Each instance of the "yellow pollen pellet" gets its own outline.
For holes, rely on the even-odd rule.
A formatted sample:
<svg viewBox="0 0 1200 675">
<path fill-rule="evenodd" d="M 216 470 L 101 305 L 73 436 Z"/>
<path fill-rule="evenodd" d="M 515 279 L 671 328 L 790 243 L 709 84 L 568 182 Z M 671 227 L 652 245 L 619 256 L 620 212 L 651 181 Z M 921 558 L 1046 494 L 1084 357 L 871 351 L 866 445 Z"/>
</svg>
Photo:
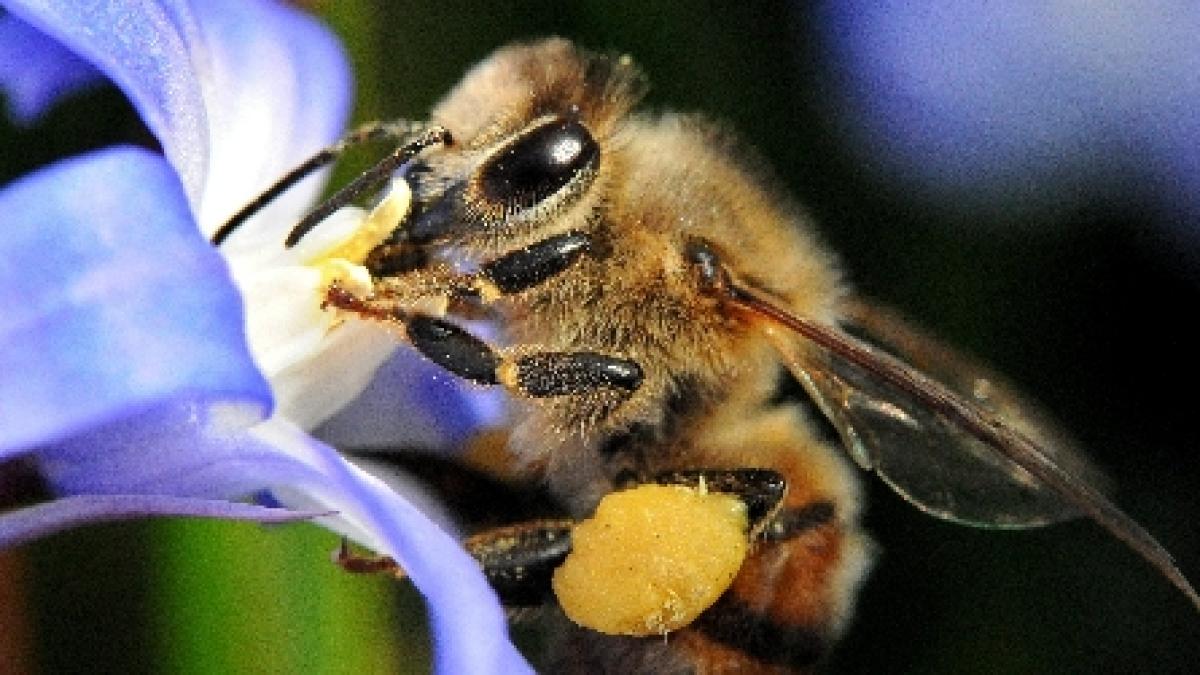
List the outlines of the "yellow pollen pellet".
<svg viewBox="0 0 1200 675">
<path fill-rule="evenodd" d="M 732 495 L 706 492 L 681 486 L 644 485 L 605 496 L 592 518 L 579 524 L 572 533 L 572 552 L 556 571 L 551 585 L 568 618 L 580 625 L 603 633 L 640 636 L 664 634 L 687 625 L 713 604 L 733 582 L 748 552 L 748 522 L 745 504 Z"/>
</svg>

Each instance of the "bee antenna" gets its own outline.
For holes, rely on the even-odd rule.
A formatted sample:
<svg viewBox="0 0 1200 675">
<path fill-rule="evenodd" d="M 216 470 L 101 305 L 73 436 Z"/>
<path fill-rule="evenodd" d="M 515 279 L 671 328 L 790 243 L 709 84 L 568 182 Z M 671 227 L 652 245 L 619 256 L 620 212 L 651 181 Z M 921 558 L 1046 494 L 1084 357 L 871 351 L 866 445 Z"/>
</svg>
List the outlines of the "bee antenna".
<svg viewBox="0 0 1200 675">
<path fill-rule="evenodd" d="M 419 132 L 426 127 L 422 124 L 406 121 L 396 121 L 384 122 L 376 121 L 365 124 L 351 132 L 334 144 L 319 151 L 282 177 L 257 197 L 243 207 L 218 228 L 210 240 L 214 246 L 220 246 L 237 228 L 284 192 L 309 175 L 340 157 L 346 150 L 365 143 L 387 140 L 398 142 Z"/>
<path fill-rule="evenodd" d="M 376 187 L 385 181 L 401 166 L 427 147 L 437 144 L 448 144 L 452 142 L 450 132 L 441 126 L 432 126 L 427 128 L 416 138 L 398 148 L 335 193 L 302 218 L 289 234 L 284 243 L 285 247 L 291 248 L 319 223 L 335 211 L 351 202 L 364 193 Z"/>
</svg>

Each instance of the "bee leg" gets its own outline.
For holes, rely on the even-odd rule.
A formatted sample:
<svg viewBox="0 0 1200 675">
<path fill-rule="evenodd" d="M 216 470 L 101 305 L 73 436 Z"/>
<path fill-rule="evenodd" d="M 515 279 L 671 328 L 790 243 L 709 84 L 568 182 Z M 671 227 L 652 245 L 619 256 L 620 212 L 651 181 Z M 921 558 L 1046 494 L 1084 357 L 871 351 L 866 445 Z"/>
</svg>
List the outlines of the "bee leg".
<svg viewBox="0 0 1200 675">
<path fill-rule="evenodd" d="M 571 550 L 571 531 L 576 522 L 568 519 L 543 519 L 524 522 L 483 531 L 468 538 L 464 543 L 465 549 L 481 564 L 485 577 L 496 592 L 502 604 L 509 608 L 532 607 L 544 604 L 553 597 L 551 582 L 554 570 L 562 563 Z"/>
<path fill-rule="evenodd" d="M 591 352 L 543 352 L 514 357 L 506 357 L 485 343 L 451 322 L 422 315 L 407 318 L 404 324 L 410 343 L 429 359 L 453 373 L 480 384 L 500 384 L 517 393 L 536 398 L 579 394 L 603 388 L 614 388 L 632 392 L 641 385 L 642 369 L 633 361 Z"/>
<path fill-rule="evenodd" d="M 499 379 L 508 388 L 533 397 L 547 397 L 582 394 L 601 389 L 618 389 L 628 393 L 636 391 L 641 384 L 643 373 L 639 365 L 634 361 L 591 352 L 542 352 L 522 356 L 504 363 L 498 370 Z"/>
<path fill-rule="evenodd" d="M 407 318 L 404 324 L 410 343 L 430 360 L 451 372 L 479 384 L 502 384 L 511 391 L 526 396 L 537 398 L 582 394 L 604 388 L 613 388 L 633 393 L 640 385 L 643 372 L 636 362 L 592 352 L 541 352 L 515 357 L 506 357 L 487 344 L 451 322 L 422 315 Z"/>
<path fill-rule="evenodd" d="M 568 232 L 544 239 L 490 261 L 481 266 L 481 275 L 501 294 L 514 294 L 540 284 L 565 270 L 578 260 L 591 244 L 590 237 L 578 232 Z"/>
<path fill-rule="evenodd" d="M 516 294 L 542 283 L 567 269 L 583 255 L 591 244 L 590 237 L 578 232 L 568 232 L 547 238 L 482 264 L 477 274 L 463 274 L 439 267 L 429 267 L 425 249 L 408 241 L 384 245 L 373 251 L 366 263 L 376 281 L 376 296 L 404 298 L 413 294 L 414 288 L 427 295 L 440 294 L 452 299 L 473 298 L 486 304 L 506 295 Z"/>
<path fill-rule="evenodd" d="M 703 487 L 706 491 L 730 494 L 737 497 L 746 505 L 751 539 L 770 536 L 770 530 L 777 519 L 787 490 L 787 483 L 784 475 L 771 469 L 743 468 L 739 469 L 704 469 L 671 471 L 654 475 L 652 482 L 662 485 L 680 485 L 695 488 Z"/>
<path fill-rule="evenodd" d="M 406 242 L 400 243 L 386 243 L 379 246 L 368 254 L 364 264 L 374 279 L 397 276 L 415 271 L 428 265 L 428 255 L 425 249 Z"/>
<path fill-rule="evenodd" d="M 325 304 L 369 318 L 402 326 L 409 343 L 427 358 L 454 374 L 478 384 L 489 385 L 501 384 L 516 393 L 535 398 L 581 394 L 604 388 L 613 388 L 633 393 L 640 385 L 644 373 L 635 361 L 592 352 L 539 352 L 513 357 L 507 356 L 450 321 L 424 314 L 410 314 L 388 302 L 360 298 L 335 284 L 327 290 Z"/>
<path fill-rule="evenodd" d="M 501 385 L 518 394 L 536 398 L 581 394 L 606 388 L 634 392 L 640 385 L 644 374 L 636 362 L 593 352 L 536 352 L 519 356 L 507 356 L 450 321 L 425 314 L 410 313 L 385 300 L 360 298 L 335 284 L 327 290 L 325 304 L 369 318 L 401 326 L 409 343 L 427 358 L 453 374 L 481 385 Z"/>
<path fill-rule="evenodd" d="M 509 608 L 534 607 L 544 604 L 553 597 L 551 583 L 554 570 L 564 561 L 571 548 L 571 531 L 576 522 L 568 519 L 541 519 L 489 529 L 472 536 L 463 542 L 465 550 L 478 561 L 488 582 L 496 592 L 502 604 Z M 389 573 L 400 579 L 406 576 L 402 567 L 393 558 L 352 553 L 345 538 L 333 555 L 333 561 L 345 571 L 356 574 Z"/>
<path fill-rule="evenodd" d="M 387 556 L 360 555 L 351 551 L 348 540 L 343 537 L 339 546 L 334 552 L 332 558 L 334 563 L 341 567 L 344 571 L 356 574 L 365 574 L 388 573 L 402 579 L 406 576 L 405 572 L 395 560 Z"/>
<path fill-rule="evenodd" d="M 590 245 L 590 238 L 576 231 L 553 236 L 484 263 L 476 274 L 464 274 L 444 266 L 430 265 L 426 249 L 407 240 L 381 245 L 371 252 L 365 263 L 374 281 L 374 299 L 400 306 L 412 306 L 414 302 L 427 301 L 435 297 L 444 299 L 450 313 L 470 318 L 482 315 L 487 304 L 507 295 L 516 294 L 542 283 L 567 269 L 581 257 Z"/>
<path fill-rule="evenodd" d="M 795 505 L 785 505 L 784 501 L 787 494 L 787 480 L 783 474 L 771 469 L 743 468 L 739 469 L 704 469 L 669 471 L 654 475 L 651 482 L 663 485 L 681 485 L 696 488 L 702 485 L 709 491 L 736 495 L 747 506 L 751 537 L 769 542 L 779 542 L 795 538 L 810 530 L 834 522 L 837 510 L 832 502 L 824 499 L 815 499 Z"/>
</svg>

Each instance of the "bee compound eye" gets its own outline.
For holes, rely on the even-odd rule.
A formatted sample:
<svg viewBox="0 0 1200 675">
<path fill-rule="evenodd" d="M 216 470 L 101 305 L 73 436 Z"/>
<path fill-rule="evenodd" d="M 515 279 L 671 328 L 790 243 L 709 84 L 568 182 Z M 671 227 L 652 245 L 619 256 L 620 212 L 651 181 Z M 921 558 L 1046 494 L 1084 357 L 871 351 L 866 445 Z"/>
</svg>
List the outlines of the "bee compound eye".
<svg viewBox="0 0 1200 675">
<path fill-rule="evenodd" d="M 489 159 L 478 175 L 478 185 L 484 198 L 491 202 L 524 206 L 532 206 L 555 194 L 583 172 L 594 168 L 599 158 L 600 148 L 584 125 L 574 120 L 556 119 L 522 135 Z"/>
</svg>

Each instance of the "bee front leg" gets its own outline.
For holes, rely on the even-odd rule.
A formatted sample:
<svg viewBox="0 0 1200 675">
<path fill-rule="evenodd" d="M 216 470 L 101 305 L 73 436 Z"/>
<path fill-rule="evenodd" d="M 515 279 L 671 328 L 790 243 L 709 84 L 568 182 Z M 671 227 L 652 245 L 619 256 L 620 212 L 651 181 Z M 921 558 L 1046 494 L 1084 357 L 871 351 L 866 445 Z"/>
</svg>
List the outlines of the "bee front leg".
<svg viewBox="0 0 1200 675">
<path fill-rule="evenodd" d="M 370 318 L 387 321 L 402 327 L 408 341 L 427 358 L 453 373 L 478 384 L 502 385 L 519 395 L 536 398 L 586 394 L 606 387 L 632 393 L 640 386 L 644 373 L 635 361 L 593 352 L 535 352 L 509 357 L 453 323 L 425 312 L 411 312 L 407 308 L 422 305 L 422 298 L 441 298 L 443 308 L 472 295 L 487 303 L 499 297 L 518 293 L 541 283 L 569 268 L 588 248 L 591 239 L 576 231 L 552 236 L 483 264 L 478 274 L 462 275 L 441 267 L 420 269 L 411 274 L 377 279 L 375 298 L 361 299 L 335 285 L 327 293 L 326 304 Z M 400 261 L 403 250 L 393 256 Z"/>
<path fill-rule="evenodd" d="M 454 374 L 478 384 L 503 386 L 517 394 L 535 398 L 582 394 L 606 388 L 632 393 L 640 386 L 643 376 L 640 366 L 634 361 L 592 352 L 535 352 L 517 356 L 508 356 L 450 321 L 420 313 L 410 313 L 394 303 L 384 300 L 362 299 L 334 284 L 328 291 L 325 304 L 366 317 L 387 322 L 401 328 L 408 342 L 427 358 Z"/>
<path fill-rule="evenodd" d="M 641 385 L 642 371 L 636 362 L 592 352 L 538 352 L 516 357 L 508 357 L 454 324 L 444 320 L 419 315 L 406 319 L 405 326 L 409 342 L 427 358 L 453 373 L 480 384 L 501 384 L 515 393 L 536 398 L 581 394 L 603 388 L 613 388 L 632 393 Z"/>
<path fill-rule="evenodd" d="M 568 269 L 586 252 L 591 243 L 590 238 L 577 231 L 552 236 L 484 263 L 476 274 L 462 274 L 442 265 L 430 265 L 426 249 L 409 241 L 382 245 L 371 252 L 366 264 L 376 282 L 376 295 L 400 301 L 417 296 L 440 296 L 454 300 L 471 300 L 485 305 L 501 297 L 513 295 L 538 285 Z"/>
</svg>

